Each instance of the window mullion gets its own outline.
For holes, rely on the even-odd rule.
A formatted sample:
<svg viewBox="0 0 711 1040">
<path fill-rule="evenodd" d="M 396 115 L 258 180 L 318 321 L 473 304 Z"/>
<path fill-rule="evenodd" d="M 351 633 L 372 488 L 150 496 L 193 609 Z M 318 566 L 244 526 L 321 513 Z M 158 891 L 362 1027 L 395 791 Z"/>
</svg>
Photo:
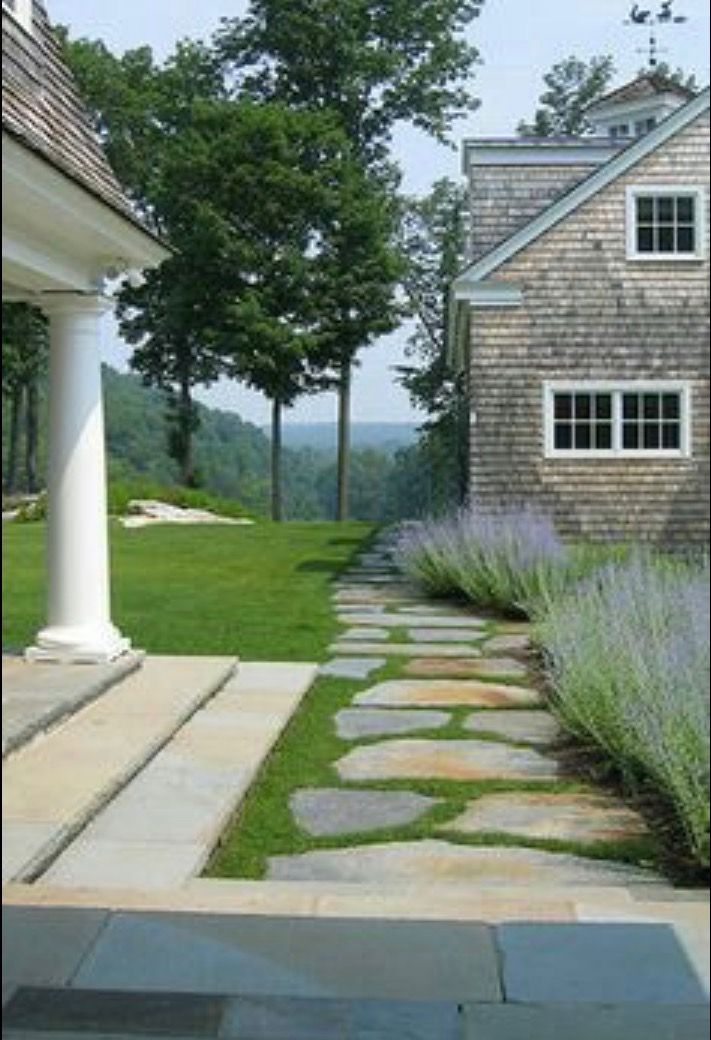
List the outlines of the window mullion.
<svg viewBox="0 0 711 1040">
<path fill-rule="evenodd" d="M 613 452 L 616 456 L 621 453 L 622 445 L 622 392 L 615 389 L 612 393 L 612 436 Z"/>
</svg>

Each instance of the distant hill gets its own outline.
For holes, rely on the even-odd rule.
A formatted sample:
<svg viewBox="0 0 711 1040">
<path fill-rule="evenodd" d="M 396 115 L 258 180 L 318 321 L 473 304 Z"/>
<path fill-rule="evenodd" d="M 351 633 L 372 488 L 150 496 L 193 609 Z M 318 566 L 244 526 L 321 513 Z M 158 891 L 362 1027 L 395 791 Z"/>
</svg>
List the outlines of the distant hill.
<svg viewBox="0 0 711 1040">
<path fill-rule="evenodd" d="M 359 449 L 373 448 L 391 454 L 402 448 L 412 446 L 417 440 L 417 425 L 409 423 L 356 423 L 351 426 L 352 447 Z M 337 441 L 337 425 L 333 423 L 294 423 L 285 425 L 283 434 L 285 446 L 295 450 L 307 448 L 332 454 L 336 451 Z M 265 427 L 263 431 L 268 438 L 270 433 L 269 428 Z"/>
</svg>

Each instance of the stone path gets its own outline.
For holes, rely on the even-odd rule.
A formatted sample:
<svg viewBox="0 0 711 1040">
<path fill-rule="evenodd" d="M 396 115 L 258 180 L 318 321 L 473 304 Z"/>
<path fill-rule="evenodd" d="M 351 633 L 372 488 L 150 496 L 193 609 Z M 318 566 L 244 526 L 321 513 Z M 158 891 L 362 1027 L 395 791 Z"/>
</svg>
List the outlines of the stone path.
<svg viewBox="0 0 711 1040">
<path fill-rule="evenodd" d="M 558 749 L 566 737 L 535 685 L 528 626 L 476 615 L 464 606 L 429 602 L 397 572 L 392 560 L 393 536 L 387 532 L 334 587 L 333 602 L 338 622 L 345 630 L 329 649 L 333 656 L 320 674 L 347 677 L 359 683 L 347 707 L 334 708 L 334 731 L 346 747 L 330 765 L 341 786 L 297 790 L 289 805 L 298 828 L 315 838 L 330 838 L 333 846 L 295 855 L 271 856 L 267 877 L 276 881 L 395 883 L 402 881 L 471 883 L 477 886 L 621 886 L 659 882 L 653 871 L 600 857 L 600 843 L 637 843 L 650 837 L 641 817 L 613 797 L 588 789 L 579 779 L 566 774 Z M 539 842 L 565 843 L 577 853 L 535 847 Z M 369 835 L 368 844 L 353 845 L 349 835 Z M 388 842 L 377 840 L 387 830 Z"/>
</svg>

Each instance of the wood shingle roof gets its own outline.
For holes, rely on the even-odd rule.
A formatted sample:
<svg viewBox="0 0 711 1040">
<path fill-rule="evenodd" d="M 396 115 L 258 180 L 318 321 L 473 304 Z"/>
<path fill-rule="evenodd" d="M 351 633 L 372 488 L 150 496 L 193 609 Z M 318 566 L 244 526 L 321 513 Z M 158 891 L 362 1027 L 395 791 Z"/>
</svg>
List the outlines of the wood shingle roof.
<svg viewBox="0 0 711 1040">
<path fill-rule="evenodd" d="M 148 234 L 153 234 L 140 220 L 112 170 L 96 136 L 74 80 L 62 56 L 60 44 L 51 27 L 44 3 L 34 0 L 32 32 L 28 32 L 3 6 L 2 27 L 2 126 L 4 131 Z"/>
</svg>

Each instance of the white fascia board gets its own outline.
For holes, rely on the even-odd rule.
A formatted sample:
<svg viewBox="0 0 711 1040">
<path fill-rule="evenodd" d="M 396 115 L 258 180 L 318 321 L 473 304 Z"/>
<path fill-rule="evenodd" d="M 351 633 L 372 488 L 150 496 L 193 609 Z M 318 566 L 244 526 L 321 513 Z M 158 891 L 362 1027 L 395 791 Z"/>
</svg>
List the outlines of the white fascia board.
<svg viewBox="0 0 711 1040">
<path fill-rule="evenodd" d="M 621 113 L 632 115 L 640 114 L 650 110 L 657 111 L 661 108 L 672 112 L 688 103 L 679 95 L 669 92 L 650 95 L 634 102 L 616 101 L 602 102 L 589 108 L 586 114 L 590 117 L 603 119 L 616 117 Z"/>
<path fill-rule="evenodd" d="M 46 242 L 49 251 L 64 253 L 70 264 L 89 265 L 96 279 L 103 277 L 108 269 L 129 270 L 156 267 L 171 255 L 169 249 L 150 234 L 133 223 L 43 159 L 8 135 L 3 133 L 2 152 L 3 220 L 6 213 L 18 231 L 26 232 L 29 238 L 37 242 Z"/>
<path fill-rule="evenodd" d="M 463 142 L 463 170 L 466 175 L 471 168 L 490 167 L 538 167 L 543 165 L 564 166 L 574 166 L 606 163 L 620 147 L 619 142 L 610 141 L 609 145 L 596 141 L 589 144 L 551 145 L 511 143 L 490 144 L 473 141 Z"/>
<path fill-rule="evenodd" d="M 464 368 L 472 309 L 501 309 L 521 306 L 523 299 L 523 292 L 519 287 L 508 283 L 489 283 L 483 285 L 460 278 L 453 283 L 453 289 L 448 318 L 447 363 L 458 372 Z"/>
<path fill-rule="evenodd" d="M 45 291 L 68 291 L 87 292 L 97 288 L 95 274 L 90 265 L 45 241 L 39 241 L 25 231 L 19 230 L 3 220 L 2 249 L 2 263 L 3 281 L 23 289 L 25 293 L 33 294 Z"/>
<path fill-rule="evenodd" d="M 709 108 L 709 91 L 707 87 L 701 94 L 675 112 L 647 134 L 631 143 L 623 150 L 545 210 L 524 227 L 462 272 L 457 281 L 464 278 L 480 282 L 523 249 L 557 224 L 659 147 Z"/>
<path fill-rule="evenodd" d="M 519 287 L 510 283 L 498 282 L 491 282 L 484 284 L 472 281 L 467 278 L 458 278 L 453 285 L 454 299 L 461 303 L 467 303 L 473 307 L 492 308 L 513 307 L 520 306 L 523 301 L 523 293 Z"/>
</svg>

